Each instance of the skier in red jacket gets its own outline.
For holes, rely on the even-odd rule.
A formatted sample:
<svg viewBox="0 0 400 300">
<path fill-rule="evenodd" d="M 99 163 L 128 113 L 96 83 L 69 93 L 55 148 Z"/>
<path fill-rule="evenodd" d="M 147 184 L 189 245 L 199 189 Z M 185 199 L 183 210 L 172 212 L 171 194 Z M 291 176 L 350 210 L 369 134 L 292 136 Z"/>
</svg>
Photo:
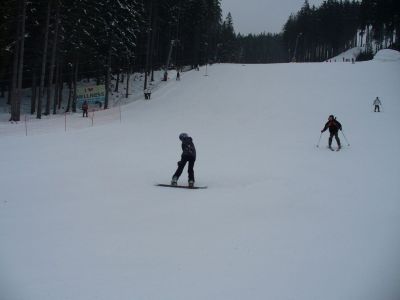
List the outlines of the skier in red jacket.
<svg viewBox="0 0 400 300">
<path fill-rule="evenodd" d="M 328 129 L 329 129 L 330 136 L 329 139 L 329 147 L 332 151 L 332 140 L 334 136 L 338 146 L 338 150 L 342 149 L 341 148 L 341 144 L 340 140 L 338 136 L 338 131 L 341 130 L 342 130 L 342 125 L 336 119 L 333 115 L 330 115 L 327 122 L 321 132 L 322 133 Z"/>
</svg>

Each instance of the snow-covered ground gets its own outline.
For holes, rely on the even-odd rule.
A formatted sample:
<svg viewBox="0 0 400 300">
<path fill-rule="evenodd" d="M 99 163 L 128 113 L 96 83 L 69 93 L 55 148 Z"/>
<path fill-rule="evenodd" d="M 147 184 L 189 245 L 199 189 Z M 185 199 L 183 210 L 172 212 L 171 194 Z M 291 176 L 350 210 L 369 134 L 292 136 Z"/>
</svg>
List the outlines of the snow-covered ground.
<svg viewBox="0 0 400 300">
<path fill-rule="evenodd" d="M 111 110 L 96 113 L 97 126 L 64 131 L 55 126 L 56 119 L 43 120 L 41 134 L 24 135 L 14 131 L 17 124 L 2 123 L 0 170 L 1 193 L 0 210 L 0 300 L 76 300 L 145 299 L 158 300 L 203 299 L 346 300 L 400 300 L 400 137 L 398 133 L 400 110 L 400 61 L 375 61 L 352 64 L 310 63 L 306 64 L 236 65 L 225 64 L 209 66 L 205 76 L 205 68 L 183 74 L 181 81 L 170 80 L 154 91 L 151 101 L 138 100 L 122 106 L 121 118 L 106 119 Z M 174 171 L 181 152 L 178 134 L 185 131 L 193 136 L 198 155 L 195 167 L 196 184 L 209 186 L 205 191 L 155 187 L 154 183 L 168 183 Z M 317 149 L 320 131 L 331 113 L 342 123 L 347 140 L 340 134 L 345 149 L 332 153 L 326 147 L 328 135 L 325 131 Z M 372 102 L 377 95 L 383 101 L 383 113 L 373 113 Z M 184 173 L 179 182 L 185 184 L 188 176 Z M 81 118 L 75 117 L 70 122 L 80 122 Z"/>
<path fill-rule="evenodd" d="M 0 136 L 13 135 L 34 135 L 58 131 L 60 133 L 74 129 L 85 128 L 106 124 L 117 120 L 121 120 L 120 108 L 129 103 L 144 99 L 143 91 L 144 83 L 144 74 L 136 73 L 130 76 L 129 85 L 129 95 L 126 99 L 126 83 L 127 77 L 123 76 L 123 80 L 119 84 L 118 91 L 115 91 L 116 77 L 112 80 L 112 92 L 109 96 L 109 110 L 101 112 L 99 117 L 97 109 L 92 106 L 89 110 L 89 119 L 83 119 L 80 108 L 76 109 L 79 113 L 65 112 L 70 91 L 66 83 L 63 92 L 63 101 L 61 107 L 57 110 L 57 114 L 42 115 L 40 120 L 36 119 L 36 114 L 30 115 L 31 105 L 31 89 L 24 90 L 24 96 L 22 99 L 20 122 L 11 124 L 7 122 L 10 117 L 10 106 L 6 104 L 6 99 L 0 97 Z M 163 76 L 163 71 L 154 71 L 154 81 L 148 80 L 148 86 L 153 93 L 168 84 L 160 80 Z M 86 86 L 97 85 L 94 81 L 87 82 L 87 79 L 80 82 L 78 86 Z M 176 77 L 176 70 L 169 70 L 168 75 L 169 79 L 174 80 Z M 46 96 L 42 99 L 43 105 L 42 112 L 45 112 L 45 106 Z"/>
<path fill-rule="evenodd" d="M 383 61 L 400 61 L 400 52 L 399 52 L 395 50 L 387 49 L 382 49 L 384 50 L 380 50 L 374 57 L 374 60 Z"/>
<path fill-rule="evenodd" d="M 355 48 L 351 48 L 344 52 L 326 61 L 333 62 L 351 62 L 356 61 L 357 58 L 361 52 L 365 50 L 365 48 L 363 47 L 353 47 Z"/>
</svg>

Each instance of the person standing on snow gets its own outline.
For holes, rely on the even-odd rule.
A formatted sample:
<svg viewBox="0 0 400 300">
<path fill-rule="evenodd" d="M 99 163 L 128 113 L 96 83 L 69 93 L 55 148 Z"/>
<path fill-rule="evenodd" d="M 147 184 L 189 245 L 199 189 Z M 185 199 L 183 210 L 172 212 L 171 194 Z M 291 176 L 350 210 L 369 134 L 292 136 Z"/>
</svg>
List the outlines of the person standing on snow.
<svg viewBox="0 0 400 300">
<path fill-rule="evenodd" d="M 376 98 L 373 103 L 374 107 L 374 112 L 380 112 L 380 107 L 382 104 L 379 98 L 380 97 L 376 97 Z"/>
<path fill-rule="evenodd" d="M 144 96 L 146 100 L 150 100 L 151 96 L 151 90 L 149 87 L 145 89 L 144 92 Z"/>
<path fill-rule="evenodd" d="M 341 130 L 342 130 L 342 125 L 336 119 L 333 115 L 330 115 L 327 122 L 321 132 L 322 133 L 328 129 L 329 129 L 330 136 L 329 139 L 329 147 L 332 151 L 332 140 L 334 136 L 338 146 L 338 150 L 342 149 L 341 148 L 341 144 L 340 140 L 338 136 L 338 131 Z"/>
<path fill-rule="evenodd" d="M 84 101 L 82 105 L 83 117 L 88 117 L 88 105 L 87 101 Z"/>
<path fill-rule="evenodd" d="M 187 162 L 188 164 L 188 179 L 189 187 L 193 187 L 195 182 L 194 177 L 194 165 L 196 158 L 196 150 L 191 137 L 186 133 L 182 133 L 178 136 L 182 143 L 181 148 L 182 146 L 182 152 L 181 159 L 178 163 L 178 167 L 171 180 L 171 185 L 177 185 L 177 182 L 182 173 Z"/>
</svg>

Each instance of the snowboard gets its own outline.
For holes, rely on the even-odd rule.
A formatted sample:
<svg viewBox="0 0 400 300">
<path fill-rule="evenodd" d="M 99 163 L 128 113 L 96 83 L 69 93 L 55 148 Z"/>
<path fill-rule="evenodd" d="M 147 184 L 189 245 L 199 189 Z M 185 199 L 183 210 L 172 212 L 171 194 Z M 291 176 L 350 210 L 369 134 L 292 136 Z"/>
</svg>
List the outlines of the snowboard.
<svg viewBox="0 0 400 300">
<path fill-rule="evenodd" d="M 193 189 L 205 189 L 208 187 L 206 186 L 195 186 L 191 187 L 182 185 L 178 185 L 164 184 L 156 184 L 156 186 L 166 187 L 175 188 Z"/>
</svg>

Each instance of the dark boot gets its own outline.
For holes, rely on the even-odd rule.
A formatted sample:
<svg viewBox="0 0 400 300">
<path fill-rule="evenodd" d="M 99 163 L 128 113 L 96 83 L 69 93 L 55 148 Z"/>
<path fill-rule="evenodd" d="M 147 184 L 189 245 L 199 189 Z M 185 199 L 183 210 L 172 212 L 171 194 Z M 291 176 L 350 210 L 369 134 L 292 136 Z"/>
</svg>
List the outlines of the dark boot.
<svg viewBox="0 0 400 300">
<path fill-rule="evenodd" d="M 328 142 L 328 148 L 332 150 L 332 145 L 331 147 L 332 143 L 332 140 L 333 136 L 330 136 Z"/>
</svg>

